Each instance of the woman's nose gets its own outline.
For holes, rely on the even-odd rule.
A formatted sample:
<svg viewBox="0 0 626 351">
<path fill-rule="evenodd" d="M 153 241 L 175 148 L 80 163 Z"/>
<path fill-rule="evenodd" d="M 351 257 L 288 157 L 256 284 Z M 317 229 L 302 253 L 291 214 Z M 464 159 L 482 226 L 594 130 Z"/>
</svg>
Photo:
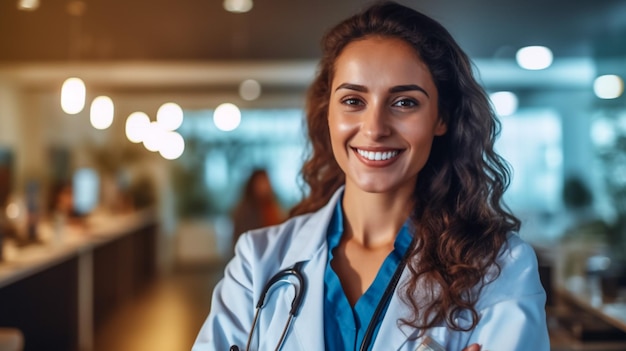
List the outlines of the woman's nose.
<svg viewBox="0 0 626 351">
<path fill-rule="evenodd" d="M 391 135 L 391 129 L 388 123 L 389 121 L 385 111 L 383 108 L 371 108 L 364 112 L 361 128 L 361 132 L 366 136 L 373 139 L 377 139 L 383 137 Z"/>
</svg>

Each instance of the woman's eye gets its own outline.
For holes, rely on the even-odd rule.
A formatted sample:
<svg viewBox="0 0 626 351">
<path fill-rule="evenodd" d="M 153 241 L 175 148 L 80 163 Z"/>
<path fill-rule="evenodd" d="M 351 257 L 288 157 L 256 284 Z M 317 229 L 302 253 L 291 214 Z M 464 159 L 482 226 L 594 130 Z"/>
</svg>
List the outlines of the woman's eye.
<svg viewBox="0 0 626 351">
<path fill-rule="evenodd" d="M 393 106 L 409 108 L 418 106 L 418 102 L 412 99 L 400 99 L 393 104 Z"/>
<path fill-rule="evenodd" d="M 355 106 L 362 105 L 362 101 L 356 98 L 347 98 L 343 100 L 342 99 L 342 103 L 346 105 L 353 106 Z"/>
</svg>

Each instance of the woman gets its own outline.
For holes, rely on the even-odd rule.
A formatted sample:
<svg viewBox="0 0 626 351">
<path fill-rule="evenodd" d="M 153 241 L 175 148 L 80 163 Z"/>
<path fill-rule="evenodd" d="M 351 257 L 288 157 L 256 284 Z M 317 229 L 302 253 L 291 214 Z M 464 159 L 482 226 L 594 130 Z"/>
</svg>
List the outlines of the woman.
<svg viewBox="0 0 626 351">
<path fill-rule="evenodd" d="M 274 192 L 269 176 L 266 170 L 262 169 L 255 169 L 251 174 L 246 183 L 244 188 L 243 195 L 235 207 L 232 214 L 233 230 L 233 242 L 235 242 L 241 234 L 250 230 L 268 226 L 278 224 L 284 220 L 283 212 Z"/>
<path fill-rule="evenodd" d="M 512 233 L 518 230 L 521 223 L 500 204 L 509 176 L 505 163 L 493 150 L 498 125 L 484 92 L 474 79 L 468 58 L 440 23 L 397 3 L 379 3 L 337 25 L 324 37 L 320 69 L 308 95 L 307 116 L 312 155 L 301 170 L 310 190 L 309 195 L 291 211 L 294 217 L 283 224 L 246 234 L 237 243 L 236 256 L 227 267 L 224 278 L 214 290 L 212 310 L 195 343 L 194 350 L 223 350 L 233 345 L 261 350 L 275 349 L 280 343 L 283 350 L 528 350 L 550 350 L 544 310 L 545 294 L 539 280 L 536 259 L 532 248 Z M 279 271 L 295 266 L 303 275 L 302 304 L 291 321 L 287 320 L 295 289 L 283 284 L 284 277 L 268 291 L 257 318 L 254 309 L 269 280 Z"/>
</svg>

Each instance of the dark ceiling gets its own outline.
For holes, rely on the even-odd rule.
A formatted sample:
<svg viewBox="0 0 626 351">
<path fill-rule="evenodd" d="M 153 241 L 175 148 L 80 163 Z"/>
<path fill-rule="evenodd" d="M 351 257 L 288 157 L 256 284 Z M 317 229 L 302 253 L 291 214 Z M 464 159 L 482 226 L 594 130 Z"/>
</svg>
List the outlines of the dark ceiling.
<svg viewBox="0 0 626 351">
<path fill-rule="evenodd" d="M 68 4 L 77 0 L 42 0 L 38 10 L 28 12 L 17 10 L 17 0 L 0 0 L 0 63 L 63 61 L 146 61 L 281 60 L 318 58 L 320 38 L 327 28 L 366 5 L 365 0 L 255 0 L 253 11 L 243 14 L 231 14 L 222 9 L 222 0 L 81 0 L 86 6 L 82 17 L 68 14 Z M 626 52 L 626 0 L 531 0 L 521 1 L 487 0 L 409 0 L 400 2 L 421 10 L 444 24 L 473 58 L 512 56 L 516 48 L 526 45 L 548 45 L 557 57 L 573 57 L 619 54 Z"/>
</svg>

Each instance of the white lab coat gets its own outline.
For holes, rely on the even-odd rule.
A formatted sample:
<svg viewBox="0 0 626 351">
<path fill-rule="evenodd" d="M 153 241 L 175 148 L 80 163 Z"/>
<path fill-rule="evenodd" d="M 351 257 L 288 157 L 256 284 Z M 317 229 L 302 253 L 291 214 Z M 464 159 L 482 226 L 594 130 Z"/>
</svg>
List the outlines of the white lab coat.
<svg viewBox="0 0 626 351">
<path fill-rule="evenodd" d="M 301 310 L 288 331 L 282 350 L 293 351 L 305 350 L 319 351 L 324 349 L 323 307 L 324 295 L 324 274 L 327 258 L 326 230 L 342 189 L 340 189 L 326 206 L 314 213 L 293 218 L 283 224 L 246 233 L 237 242 L 235 256 L 226 267 L 225 276 L 215 287 L 210 314 L 201 329 L 193 347 L 192 351 L 226 350 L 234 343 L 244 351 L 258 299 L 265 284 L 278 271 L 291 267 L 297 262 L 304 262 L 302 271 L 307 283 Z M 539 280 L 536 257 L 532 248 L 518 237 L 511 234 L 499 257 L 501 273 L 496 280 L 484 287 L 475 308 L 481 316 L 479 324 L 472 330 L 467 332 L 452 331 L 444 325 L 430 329 L 423 338 L 415 338 L 417 331 L 398 322 L 403 318 L 410 318 L 410 311 L 396 293 L 391 300 L 372 350 L 392 350 L 415 351 L 428 337 L 449 351 L 460 351 L 469 344 L 480 343 L 483 351 L 539 351 L 550 350 L 545 313 L 545 293 Z M 269 295 L 259 317 L 251 349 L 256 350 L 274 350 L 284 327 L 295 291 L 288 285 L 278 285 Z M 410 274 L 406 268 L 399 285 Z"/>
</svg>

